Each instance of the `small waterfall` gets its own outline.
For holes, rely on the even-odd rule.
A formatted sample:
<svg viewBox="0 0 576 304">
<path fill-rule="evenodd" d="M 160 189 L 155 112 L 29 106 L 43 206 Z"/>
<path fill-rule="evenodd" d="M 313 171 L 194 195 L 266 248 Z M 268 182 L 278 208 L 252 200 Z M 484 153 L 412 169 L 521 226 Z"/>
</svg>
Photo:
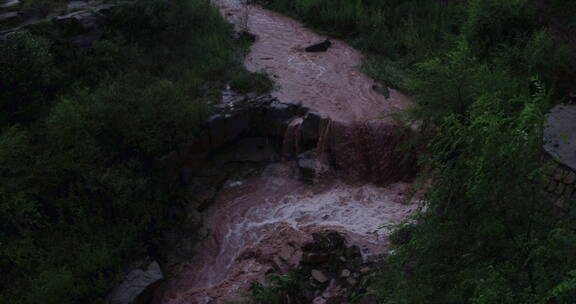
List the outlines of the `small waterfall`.
<svg viewBox="0 0 576 304">
<path fill-rule="evenodd" d="M 303 117 L 297 117 L 292 120 L 288 125 L 285 132 L 283 141 L 282 146 L 282 156 L 283 160 L 291 159 L 297 156 L 300 152 L 301 131 L 301 127 L 303 122 Z"/>
<path fill-rule="evenodd" d="M 330 154 L 332 149 L 332 121 L 329 117 L 325 117 L 320 121 L 319 135 L 317 144 L 316 149 L 316 156 L 318 160 L 328 163 Z"/>
</svg>

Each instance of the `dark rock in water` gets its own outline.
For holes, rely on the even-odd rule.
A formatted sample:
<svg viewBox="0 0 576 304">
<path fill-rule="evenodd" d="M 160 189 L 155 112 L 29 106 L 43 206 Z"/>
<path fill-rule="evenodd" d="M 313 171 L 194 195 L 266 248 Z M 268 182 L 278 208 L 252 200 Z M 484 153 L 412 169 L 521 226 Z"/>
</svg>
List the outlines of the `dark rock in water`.
<svg viewBox="0 0 576 304">
<path fill-rule="evenodd" d="M 320 113 L 314 112 L 309 112 L 305 118 L 302 124 L 302 139 L 304 143 L 316 142 L 319 137 L 321 121 L 322 121 L 323 117 Z"/>
<path fill-rule="evenodd" d="M 325 52 L 332 44 L 329 40 L 325 40 L 325 41 L 315 44 L 309 46 L 305 48 L 305 51 L 308 52 Z"/>
<path fill-rule="evenodd" d="M 379 84 L 376 84 L 372 86 L 372 89 L 376 92 L 386 97 L 387 99 L 390 98 L 390 92 L 389 88 L 383 85 Z"/>
<path fill-rule="evenodd" d="M 141 294 L 150 294 L 154 291 L 146 289 L 156 286 L 157 288 L 158 284 L 155 284 L 164 278 L 162 271 L 158 263 L 153 261 L 146 267 L 137 267 L 128 272 L 123 281 L 120 285 L 116 287 L 108 297 L 108 303 L 113 304 L 126 304 L 143 303 L 145 297 Z"/>
<path fill-rule="evenodd" d="M 257 37 L 253 34 L 247 31 L 241 31 L 239 32 L 234 32 L 232 36 L 233 39 L 235 40 L 248 42 L 253 43 L 255 42 Z"/>
<path fill-rule="evenodd" d="M 274 102 L 267 106 L 263 121 L 261 122 L 259 127 L 264 134 L 271 136 L 279 137 L 283 137 L 289 122 L 292 118 L 298 114 L 299 110 L 298 106 L 294 104 L 290 104 L 278 102 Z"/>
</svg>

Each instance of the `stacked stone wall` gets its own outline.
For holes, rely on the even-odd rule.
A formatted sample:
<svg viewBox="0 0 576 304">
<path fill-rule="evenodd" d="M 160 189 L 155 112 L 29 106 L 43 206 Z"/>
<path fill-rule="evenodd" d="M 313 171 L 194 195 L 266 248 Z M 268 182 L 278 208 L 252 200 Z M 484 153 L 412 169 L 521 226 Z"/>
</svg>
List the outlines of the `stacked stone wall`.
<svg viewBox="0 0 576 304">
<path fill-rule="evenodd" d="M 554 202 L 555 206 L 564 211 L 568 212 L 570 208 L 576 200 L 576 171 L 562 164 L 558 164 L 550 169 L 547 173 L 545 188 L 545 191 L 550 195 Z"/>
</svg>

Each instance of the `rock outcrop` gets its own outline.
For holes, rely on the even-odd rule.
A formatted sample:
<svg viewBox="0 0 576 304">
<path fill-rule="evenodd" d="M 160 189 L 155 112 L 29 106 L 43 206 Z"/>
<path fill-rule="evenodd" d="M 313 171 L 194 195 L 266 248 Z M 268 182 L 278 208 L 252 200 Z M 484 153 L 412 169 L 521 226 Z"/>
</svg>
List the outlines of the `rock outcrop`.
<svg viewBox="0 0 576 304">
<path fill-rule="evenodd" d="M 549 114 L 547 114 L 547 122 L 544 131 L 544 141 L 545 139 L 544 149 L 552 156 L 559 159 L 564 164 L 576 171 L 576 105 L 565 105 L 561 104 L 553 108 Z"/>
<path fill-rule="evenodd" d="M 107 299 L 108 303 L 113 304 L 145 304 L 150 302 L 153 291 L 153 289 L 164 277 L 159 265 L 156 261 L 149 262 L 141 261 L 135 267 L 127 272 L 122 283 L 114 289 Z"/>
<path fill-rule="evenodd" d="M 312 234 L 313 241 L 306 244 L 296 251 L 302 252 L 302 256 L 298 265 L 287 270 L 277 269 L 278 274 L 288 275 L 292 283 L 286 284 L 279 288 L 280 298 L 285 299 L 285 303 L 305 304 L 312 303 L 324 303 L 341 304 L 350 303 L 351 295 L 366 291 L 358 283 L 363 277 L 371 274 L 374 269 L 375 261 L 367 262 L 362 256 L 361 250 L 356 246 L 348 246 L 344 236 L 335 231 L 328 230 L 321 233 Z M 373 303 L 367 297 L 363 303 Z"/>
<path fill-rule="evenodd" d="M 17 31 L 30 29 L 43 22 L 48 19 L 66 38 L 72 44 L 81 48 L 87 48 L 92 46 L 95 41 L 101 39 L 108 16 L 112 10 L 119 6 L 108 4 L 102 4 L 92 1 L 72 1 L 64 7 L 65 13 L 56 14 L 57 11 L 42 7 L 21 9 L 19 0 L 10 0 L 0 6 L 0 37 Z"/>
</svg>

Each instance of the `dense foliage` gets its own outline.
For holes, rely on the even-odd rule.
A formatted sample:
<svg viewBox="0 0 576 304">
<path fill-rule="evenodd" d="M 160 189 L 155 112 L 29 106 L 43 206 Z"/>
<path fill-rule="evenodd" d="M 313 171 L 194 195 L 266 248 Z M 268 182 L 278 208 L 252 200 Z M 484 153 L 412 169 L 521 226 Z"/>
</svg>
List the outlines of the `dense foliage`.
<svg viewBox="0 0 576 304">
<path fill-rule="evenodd" d="M 575 20 L 574 8 L 570 1 L 554 1 L 552 5 L 543 1 L 511 0 L 433 1 L 429 0 L 385 1 L 272 0 L 259 2 L 302 20 L 309 25 L 348 40 L 368 54 L 365 69 L 379 80 L 410 92 L 418 105 L 413 114 L 432 130 L 427 153 L 421 157 L 422 167 L 427 168 L 424 178 L 432 181 L 424 198 L 424 207 L 411 222 L 400 227 L 393 236 L 394 251 L 369 289 L 383 303 L 573 303 L 576 298 L 576 260 L 573 253 L 576 248 L 575 214 L 559 214 L 542 189 L 543 173 L 551 164 L 542 154 L 543 114 L 567 92 L 563 83 L 573 75 L 568 66 L 572 61 L 566 54 L 573 44 L 546 20 Z"/>
<path fill-rule="evenodd" d="M 165 1 L 145 0 L 119 6 L 112 11 L 106 24 L 104 37 L 91 48 L 81 49 L 68 43 L 66 33 L 46 22 L 33 26 L 30 31 L 11 34 L 0 45 L 0 267 L 0 303 L 89 303 L 101 297 L 116 281 L 119 269 L 129 256 L 142 254 L 155 239 L 164 222 L 166 209 L 177 194 L 178 183 L 158 174 L 157 164 L 160 157 L 183 144 L 195 135 L 213 103 L 218 101 L 220 89 L 227 83 L 240 90 L 267 90 L 271 84 L 262 76 L 255 77 L 244 70 L 238 55 L 246 45 L 232 40 L 230 27 L 208 0 Z"/>
<path fill-rule="evenodd" d="M 523 73 L 525 68 L 539 68 L 538 73 L 545 73 L 544 68 L 548 71 L 564 77 L 574 77 L 573 69 L 562 65 L 558 58 L 567 59 L 562 49 L 553 49 L 548 34 L 533 35 L 534 31 L 545 30 L 538 22 L 550 14 L 564 18 L 547 18 L 563 24 L 571 24 L 569 12 L 574 12 L 574 5 L 568 1 L 557 1 L 552 4 L 547 3 L 540 6 L 534 3 L 544 1 L 508 1 L 490 0 L 486 1 L 434 0 L 367 0 L 359 1 L 337 0 L 251 0 L 301 20 L 308 25 L 331 36 L 342 38 L 366 54 L 362 69 L 377 80 L 393 87 L 408 91 L 407 83 L 416 64 L 450 51 L 457 47 L 462 37 L 466 38 L 474 55 L 486 59 L 492 56 L 499 58 L 505 53 L 511 68 L 519 68 Z M 547 65 L 553 64 L 554 68 Z"/>
</svg>

